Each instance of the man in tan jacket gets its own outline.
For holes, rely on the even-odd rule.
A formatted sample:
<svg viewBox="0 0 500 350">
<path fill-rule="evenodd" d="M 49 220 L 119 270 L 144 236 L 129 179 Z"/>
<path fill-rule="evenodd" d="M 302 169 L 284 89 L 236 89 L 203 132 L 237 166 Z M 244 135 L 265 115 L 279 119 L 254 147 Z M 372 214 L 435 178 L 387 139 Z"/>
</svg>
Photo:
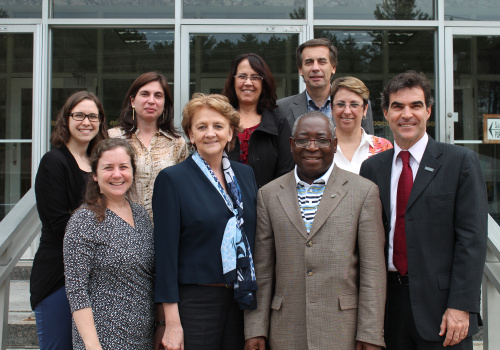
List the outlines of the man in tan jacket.
<svg viewBox="0 0 500 350">
<path fill-rule="evenodd" d="M 291 149 L 296 166 L 294 170 L 263 187 L 258 193 L 257 208 L 257 227 L 254 256 L 258 287 L 257 298 L 257 310 L 245 311 L 245 350 L 265 349 L 266 339 L 272 350 L 379 349 L 384 346 L 383 331 L 386 288 L 386 277 L 384 257 L 384 230 L 381 218 L 381 205 L 377 186 L 357 175 L 334 166 L 333 159 L 337 143 L 331 121 L 320 112 L 313 111 L 305 114 L 296 120 L 290 140 Z"/>
</svg>

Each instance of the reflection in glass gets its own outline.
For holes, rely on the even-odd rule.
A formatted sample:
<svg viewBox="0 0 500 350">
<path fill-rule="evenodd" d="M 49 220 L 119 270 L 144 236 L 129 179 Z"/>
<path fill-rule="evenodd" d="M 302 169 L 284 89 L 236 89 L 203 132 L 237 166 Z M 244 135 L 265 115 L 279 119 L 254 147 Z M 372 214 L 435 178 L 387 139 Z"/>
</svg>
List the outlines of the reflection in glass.
<svg viewBox="0 0 500 350">
<path fill-rule="evenodd" d="M 190 40 L 190 96 L 195 92 L 212 93 L 221 93 L 233 59 L 238 55 L 244 53 L 257 53 L 265 60 L 272 72 L 276 82 L 278 99 L 280 98 L 298 93 L 298 72 L 295 60 L 295 51 L 298 44 L 298 34 L 192 34 Z"/>
<path fill-rule="evenodd" d="M 354 19 L 363 20 L 361 19 L 371 20 L 375 19 L 380 20 L 431 20 L 435 19 L 435 0 L 407 0 L 403 1 L 399 0 L 341 0 L 337 1 L 325 0 L 314 0 L 314 15 L 315 19 L 338 19 L 345 20 Z"/>
<path fill-rule="evenodd" d="M 474 142 L 478 144 L 465 144 L 465 146 L 477 152 L 485 179 L 488 195 L 489 213 L 500 224 L 500 144 L 486 143 L 483 136 L 484 130 L 483 120 L 484 114 L 500 114 L 500 69 L 498 65 L 498 58 L 500 54 L 500 36 L 474 36 L 462 37 L 456 36 L 453 41 L 454 67 L 454 111 L 458 113 L 458 122 L 454 123 L 454 139 L 457 144 L 463 144 L 463 140 Z M 465 59 L 465 64 L 460 63 L 461 58 Z"/>
<path fill-rule="evenodd" d="M 389 79 L 395 75 L 408 70 L 414 70 L 425 73 L 427 77 L 432 82 L 434 78 L 434 32 L 429 30 L 421 31 L 406 31 L 385 30 L 363 31 L 316 29 L 314 34 L 315 38 L 325 37 L 331 40 L 338 50 L 338 63 L 335 78 L 350 75 L 361 79 L 369 89 L 374 122 L 374 134 L 393 141 L 392 133 L 384 117 L 379 97 Z M 427 130 L 430 135 L 434 137 L 435 133 L 435 117 L 433 109 L 429 120 Z"/>
<path fill-rule="evenodd" d="M 462 21 L 466 20 L 481 21 L 496 21 L 500 20 L 500 2 L 497 0 L 476 0 L 472 1 L 456 0 L 444 0 L 445 12 L 445 20 L 449 20 Z"/>
<path fill-rule="evenodd" d="M 234 19 L 238 18 L 251 19 L 305 19 L 306 0 L 274 0 L 252 1 L 231 0 L 227 1 L 223 0 L 183 0 L 183 18 L 219 18 Z"/>
<path fill-rule="evenodd" d="M 122 0 L 118 1 L 112 0 L 53 0 L 53 18 L 174 18 L 175 0 Z"/>
<path fill-rule="evenodd" d="M 173 83 L 174 51 L 174 30 L 164 29 L 71 29 L 53 29 L 52 90 L 52 120 L 54 120 L 59 110 L 68 96 L 75 91 L 86 90 L 96 93 L 103 104 L 108 121 L 112 126 L 118 118 L 123 99 L 131 83 L 141 74 L 148 71 L 158 71 L 166 75 L 169 81 Z"/>
<path fill-rule="evenodd" d="M 4 0 L 0 2 L 0 18 L 41 18 L 42 14 L 42 0 Z"/>
<path fill-rule="evenodd" d="M 2 220 L 15 205 L 19 200 L 31 187 L 31 143 L 6 143 L 0 142 L 0 220 Z"/>
</svg>

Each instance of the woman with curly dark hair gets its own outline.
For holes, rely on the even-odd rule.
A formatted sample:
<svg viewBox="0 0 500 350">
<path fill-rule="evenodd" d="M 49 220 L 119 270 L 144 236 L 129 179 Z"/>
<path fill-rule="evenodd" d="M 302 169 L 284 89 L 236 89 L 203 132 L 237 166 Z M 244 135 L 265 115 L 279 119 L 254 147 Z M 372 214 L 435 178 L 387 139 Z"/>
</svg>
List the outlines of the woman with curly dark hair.
<svg viewBox="0 0 500 350">
<path fill-rule="evenodd" d="M 45 154 L 40 163 L 35 181 L 35 192 L 38 211 L 42 225 L 40 244 L 34 259 L 30 281 L 31 305 L 35 313 L 40 349 L 72 349 L 71 329 L 72 325 L 70 307 L 66 296 L 63 260 L 63 241 L 66 225 L 73 211 L 80 206 L 91 170 L 89 156 L 96 144 L 107 137 L 104 111 L 97 97 L 92 93 L 85 91 L 75 93 L 68 98 L 58 115 L 51 139 L 54 149 Z"/>
<path fill-rule="evenodd" d="M 275 81 L 269 68 L 263 59 L 255 53 L 241 54 L 234 59 L 226 81 L 223 94 L 228 98 L 231 104 L 240 114 L 240 127 L 243 132 L 238 132 L 235 146 L 228 154 L 230 159 L 249 165 L 253 168 L 257 184 L 260 187 L 291 170 L 294 165 L 290 149 L 289 140 L 291 130 L 286 120 L 280 113 L 276 104 L 277 99 Z"/>
<path fill-rule="evenodd" d="M 139 203 L 145 206 L 152 220 L 152 214 L 151 201 L 155 178 L 162 169 L 176 164 L 187 158 L 188 154 L 186 143 L 183 137 L 178 134 L 173 123 L 173 100 L 168 86 L 168 82 L 165 76 L 156 72 L 149 72 L 141 75 L 134 81 L 125 96 L 119 120 L 119 126 L 108 130 L 109 137 L 127 139 L 136 153 L 137 174 L 136 181 Z"/>
</svg>

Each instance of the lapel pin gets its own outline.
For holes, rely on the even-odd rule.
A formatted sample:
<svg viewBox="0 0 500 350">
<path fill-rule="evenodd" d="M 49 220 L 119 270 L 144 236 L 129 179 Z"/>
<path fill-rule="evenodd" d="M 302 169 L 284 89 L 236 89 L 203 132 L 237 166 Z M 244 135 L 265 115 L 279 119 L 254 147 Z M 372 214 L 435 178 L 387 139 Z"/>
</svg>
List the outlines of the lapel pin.
<svg viewBox="0 0 500 350">
<path fill-rule="evenodd" d="M 435 169 L 427 166 L 426 166 L 423 168 L 427 171 L 433 172 L 434 170 Z"/>
<path fill-rule="evenodd" d="M 331 197 L 331 198 L 335 198 L 336 194 L 332 194 Z"/>
</svg>

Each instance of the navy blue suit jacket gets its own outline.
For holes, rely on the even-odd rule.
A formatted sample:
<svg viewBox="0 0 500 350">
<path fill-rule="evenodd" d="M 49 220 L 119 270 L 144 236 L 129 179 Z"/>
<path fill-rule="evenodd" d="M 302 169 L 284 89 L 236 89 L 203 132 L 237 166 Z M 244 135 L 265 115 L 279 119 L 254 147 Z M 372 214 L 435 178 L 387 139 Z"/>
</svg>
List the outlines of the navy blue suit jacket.
<svg viewBox="0 0 500 350">
<path fill-rule="evenodd" d="M 430 137 L 418 170 L 407 205 L 405 220 L 408 260 L 408 271 L 410 283 L 410 300 L 417 330 L 422 338 L 431 341 L 442 341 L 438 334 L 443 315 L 447 307 L 470 312 L 469 335 L 476 334 L 478 327 L 476 314 L 480 311 L 479 307 L 480 289 L 485 259 L 487 235 L 487 194 L 484 180 L 476 153 L 466 148 L 437 142 Z M 390 229 L 390 192 L 391 170 L 394 153 L 393 148 L 367 159 L 361 166 L 360 174 L 378 185 L 383 207 L 383 220 L 386 231 L 386 243 Z"/>
<path fill-rule="evenodd" d="M 224 232 L 227 222 L 234 215 L 229 210 L 220 194 L 206 177 L 192 158 L 188 157 L 185 161 L 162 170 L 156 178 L 153 195 L 154 231 L 156 263 L 155 302 L 168 303 L 175 303 L 179 301 L 178 284 L 201 284 L 224 283 L 220 249 Z M 256 223 L 256 201 L 257 187 L 252 169 L 246 165 L 231 161 L 231 165 L 241 190 L 244 209 L 244 229 L 253 251 Z"/>
</svg>

